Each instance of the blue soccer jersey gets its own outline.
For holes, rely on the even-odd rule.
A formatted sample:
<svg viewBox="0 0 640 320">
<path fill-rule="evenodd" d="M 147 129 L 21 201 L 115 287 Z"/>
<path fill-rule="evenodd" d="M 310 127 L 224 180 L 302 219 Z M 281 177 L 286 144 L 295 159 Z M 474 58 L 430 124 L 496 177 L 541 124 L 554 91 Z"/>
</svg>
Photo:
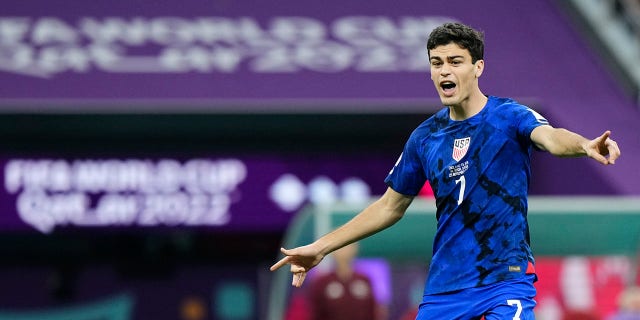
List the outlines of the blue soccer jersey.
<svg viewBox="0 0 640 320">
<path fill-rule="evenodd" d="M 509 99 L 490 96 L 486 105 L 478 114 L 466 120 L 456 121 L 450 119 L 448 108 L 443 109 L 417 127 L 411 135 L 398 161 L 385 180 L 388 186 L 399 193 L 407 195 L 417 195 L 425 181 L 429 181 L 436 197 L 437 215 L 437 229 L 434 241 L 433 254 L 424 293 L 432 294 L 491 284 L 503 280 L 522 277 L 534 260 L 529 244 L 529 233 L 527 219 L 527 197 L 530 175 L 530 159 L 533 146 L 530 135 L 535 127 L 549 123 L 543 117 L 529 108 Z"/>
</svg>

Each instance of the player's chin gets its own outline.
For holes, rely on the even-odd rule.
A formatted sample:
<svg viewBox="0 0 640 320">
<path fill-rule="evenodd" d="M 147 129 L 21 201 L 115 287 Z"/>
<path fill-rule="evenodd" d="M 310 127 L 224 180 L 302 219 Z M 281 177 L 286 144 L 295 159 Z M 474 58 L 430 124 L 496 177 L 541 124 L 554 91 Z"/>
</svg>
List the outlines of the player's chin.
<svg viewBox="0 0 640 320">
<path fill-rule="evenodd" d="M 440 95 L 440 98 L 442 105 L 447 106 L 455 105 L 457 100 L 455 97 L 446 96 Z"/>
</svg>

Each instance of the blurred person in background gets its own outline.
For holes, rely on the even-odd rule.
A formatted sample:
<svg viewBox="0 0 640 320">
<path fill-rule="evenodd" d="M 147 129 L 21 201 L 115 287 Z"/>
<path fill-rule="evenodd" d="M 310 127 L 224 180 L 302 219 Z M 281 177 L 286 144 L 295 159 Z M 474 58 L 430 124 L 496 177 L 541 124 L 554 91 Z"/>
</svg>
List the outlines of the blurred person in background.
<svg viewBox="0 0 640 320">
<path fill-rule="evenodd" d="M 294 292 L 284 319 L 289 320 L 379 320 L 386 319 L 386 309 L 376 301 L 371 280 L 366 274 L 357 271 L 354 266 L 354 261 L 358 254 L 359 246 L 356 242 L 332 252 L 333 266 L 329 272 L 314 275 L 307 293 Z"/>
<path fill-rule="evenodd" d="M 355 270 L 354 263 L 359 248 L 357 243 L 352 243 L 333 252 L 334 265 L 332 271 L 318 276 L 312 283 L 310 291 L 311 320 L 364 320 L 381 319 L 382 310 L 376 302 L 371 282 L 368 276 Z"/>
<path fill-rule="evenodd" d="M 422 300 L 416 319 L 513 319 L 535 319 L 534 311 L 536 290 L 533 284 L 536 280 L 533 255 L 530 247 L 527 217 L 527 195 L 531 171 L 531 155 L 533 148 L 543 150 L 559 157 L 589 157 L 604 165 L 614 164 L 621 152 L 608 131 L 591 140 L 568 130 L 552 127 L 545 118 L 531 109 L 511 99 L 485 95 L 480 89 L 478 81 L 484 70 L 484 34 L 460 23 L 447 23 L 433 29 L 427 43 L 431 77 L 444 108 L 417 127 L 410 136 L 400 157 L 386 178 L 387 191 L 350 221 L 308 245 L 281 251 L 285 256 L 271 267 L 272 271 L 288 264 L 293 275 L 292 286 L 300 287 L 308 271 L 319 263 L 330 252 L 383 230 L 399 221 L 426 181 L 430 181 L 436 200 L 436 217 L 438 221 L 431 262 Z M 520 81 L 515 74 L 513 81 Z"/>
</svg>

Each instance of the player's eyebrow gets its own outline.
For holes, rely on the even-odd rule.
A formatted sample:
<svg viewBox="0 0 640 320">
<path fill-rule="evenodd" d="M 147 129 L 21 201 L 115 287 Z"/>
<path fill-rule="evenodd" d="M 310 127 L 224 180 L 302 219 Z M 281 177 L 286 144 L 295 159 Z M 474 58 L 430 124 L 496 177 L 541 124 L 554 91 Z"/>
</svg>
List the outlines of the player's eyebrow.
<svg viewBox="0 0 640 320">
<path fill-rule="evenodd" d="M 448 61 L 459 58 L 464 59 L 464 56 L 462 55 L 457 55 L 453 56 L 447 56 L 446 58 Z M 438 56 L 433 56 L 429 58 L 431 59 L 429 60 L 435 60 L 442 61 L 442 58 Z"/>
<path fill-rule="evenodd" d="M 462 55 L 458 55 L 454 56 L 449 56 L 448 55 L 447 60 L 452 60 L 460 58 L 460 59 L 464 59 L 464 56 Z"/>
</svg>

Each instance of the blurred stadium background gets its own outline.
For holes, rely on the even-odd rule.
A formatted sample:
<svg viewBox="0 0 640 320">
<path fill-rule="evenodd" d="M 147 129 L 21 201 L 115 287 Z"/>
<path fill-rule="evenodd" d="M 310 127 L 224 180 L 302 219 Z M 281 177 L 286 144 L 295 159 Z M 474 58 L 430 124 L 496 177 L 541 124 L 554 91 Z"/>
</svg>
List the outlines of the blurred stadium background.
<svg viewBox="0 0 640 320">
<path fill-rule="evenodd" d="M 604 319 L 617 310 L 616 299 L 625 287 L 637 284 L 640 219 L 640 120 L 640 3 L 636 0 L 446 1 L 381 1 L 116 0 L 91 2 L 74 0 L 4 0 L 0 14 L 0 159 L 4 184 L 0 199 L 0 319 L 182 319 L 284 319 L 292 295 L 286 271 L 271 273 L 267 269 L 277 259 L 279 246 L 305 243 L 347 219 L 384 190 L 383 180 L 412 129 L 441 106 L 429 80 L 425 43 L 431 28 L 446 21 L 462 21 L 486 32 L 486 70 L 480 83 L 485 93 L 512 97 L 535 108 L 554 124 L 593 137 L 610 128 L 624 155 L 614 167 L 602 167 L 586 159 L 556 159 L 541 153 L 534 154 L 531 211 L 532 238 L 540 276 L 537 313 L 540 319 L 559 320 L 572 310 L 587 311 Z M 434 229 L 433 204 L 426 194 L 397 226 L 362 243 L 361 262 L 373 275 L 377 299 L 388 307 L 388 319 L 400 319 L 420 298 Z"/>
</svg>

